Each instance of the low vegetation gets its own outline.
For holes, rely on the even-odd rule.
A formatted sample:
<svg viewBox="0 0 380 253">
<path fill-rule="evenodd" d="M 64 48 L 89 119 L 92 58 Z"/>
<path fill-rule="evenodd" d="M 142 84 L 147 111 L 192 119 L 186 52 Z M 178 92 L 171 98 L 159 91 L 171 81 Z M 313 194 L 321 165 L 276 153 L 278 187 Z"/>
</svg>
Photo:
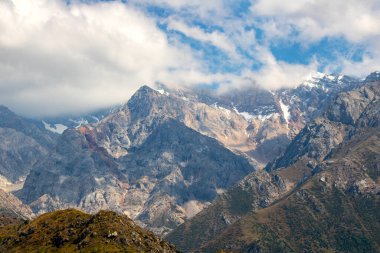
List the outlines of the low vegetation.
<svg viewBox="0 0 380 253">
<path fill-rule="evenodd" d="M 157 237 L 151 232 L 145 230 L 136 225 L 133 221 L 126 216 L 117 214 L 109 211 L 101 211 L 94 215 L 88 214 L 72 209 L 44 214 L 30 222 L 16 222 L 7 226 L 3 226 L 0 230 L 0 239 L 1 241 L 0 252 L 169 252 L 176 252 L 174 247 Z"/>
</svg>

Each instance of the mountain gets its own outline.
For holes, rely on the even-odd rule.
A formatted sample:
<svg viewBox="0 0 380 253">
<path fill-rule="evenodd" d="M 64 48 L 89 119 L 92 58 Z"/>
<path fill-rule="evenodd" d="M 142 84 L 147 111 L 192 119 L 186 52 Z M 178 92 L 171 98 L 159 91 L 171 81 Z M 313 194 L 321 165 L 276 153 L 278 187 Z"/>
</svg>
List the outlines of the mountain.
<svg viewBox="0 0 380 253">
<path fill-rule="evenodd" d="M 310 164 L 324 160 L 331 150 L 340 144 L 357 130 L 369 127 L 377 127 L 379 124 L 379 102 L 380 90 L 379 81 L 369 82 L 365 85 L 357 89 L 351 91 L 340 93 L 329 106 L 323 116 L 325 116 L 317 119 L 305 127 L 287 148 L 283 156 L 267 166 L 266 169 L 269 170 L 277 169 L 288 166 L 303 158 L 308 160 Z"/>
<path fill-rule="evenodd" d="M 128 102 L 113 110 L 98 122 L 67 130 L 60 136 L 57 146 L 53 148 L 47 158 L 36 163 L 26 181 L 24 188 L 16 194 L 37 213 L 41 213 L 69 207 L 79 208 L 88 212 L 96 212 L 101 209 L 108 208 L 128 215 L 158 233 L 166 233 L 197 213 L 207 206 L 218 196 L 256 168 L 262 167 L 282 152 L 293 137 L 290 129 L 296 129 L 306 122 L 292 124 L 293 111 L 286 110 L 280 94 L 265 90 L 257 86 L 222 94 L 198 89 L 188 90 L 169 89 L 163 86 L 156 90 L 144 85 L 132 96 Z M 326 77 L 313 80 L 316 87 L 302 89 L 291 96 L 301 99 L 303 94 L 326 92 L 326 97 L 331 97 L 339 90 L 348 89 L 356 85 L 353 79 L 337 77 Z M 325 98 L 321 95 L 306 103 L 315 103 Z"/>
<path fill-rule="evenodd" d="M 235 152 L 244 155 L 258 167 L 262 167 L 282 153 L 285 148 L 306 123 L 312 120 L 325 110 L 318 105 L 325 105 L 340 92 L 353 89 L 359 85 L 361 81 L 345 76 L 320 74 L 313 76 L 295 88 L 272 91 L 263 88 L 257 85 L 230 90 L 221 93 L 214 90 L 197 88 L 188 89 L 184 88 L 178 89 L 167 87 L 161 84 L 154 90 L 146 86 L 142 87 L 136 93 L 125 105 L 116 106 L 78 117 L 62 117 L 58 119 L 45 119 L 45 126 L 53 131 L 57 131 L 67 126 L 76 127 L 89 123 L 104 126 L 99 140 L 105 148 L 114 155 L 119 156 L 124 155 L 129 147 L 140 144 L 149 135 L 150 131 L 139 129 L 145 126 L 154 127 L 153 123 L 167 117 L 175 118 L 191 128 L 203 134 L 216 139 Z M 112 123 L 115 128 L 110 132 L 108 123 Z M 107 121 L 101 120 L 111 115 Z M 108 150 L 112 146 L 113 150 Z"/>
<path fill-rule="evenodd" d="M 120 107 L 120 105 L 114 105 L 114 106 L 103 108 L 93 111 L 85 113 L 64 115 L 53 117 L 46 117 L 41 120 L 46 130 L 48 130 L 54 133 L 62 134 L 66 129 L 71 128 L 79 128 L 80 126 L 97 123 L 98 122 L 107 116 L 117 111 Z"/>
<path fill-rule="evenodd" d="M 102 209 L 109 209 L 127 214 L 132 218 L 146 225 L 157 233 L 166 233 L 193 216 L 211 203 L 216 197 L 257 168 L 261 168 L 270 161 L 283 152 L 288 144 L 303 125 L 314 120 L 313 116 L 307 116 L 310 112 L 308 105 L 327 102 L 337 93 L 342 90 L 349 90 L 361 84 L 359 81 L 345 77 L 324 75 L 310 80 L 297 88 L 275 92 L 269 91 L 256 86 L 221 94 L 200 89 L 170 89 L 163 87 L 155 90 L 147 86 L 142 87 L 124 104 L 111 110 L 98 121 L 66 130 L 59 136 L 56 147 L 49 147 L 49 154 L 35 162 L 22 190 L 15 193 L 37 213 L 41 213 L 58 209 L 73 207 L 94 213 Z M 284 189 L 271 182 L 264 173 L 262 182 L 274 188 L 274 195 L 283 193 Z M 40 124 L 43 131 L 48 133 L 44 126 Z M 269 204 L 273 197 L 266 199 Z M 314 114 L 321 115 L 318 109 Z M 302 106 L 296 101 L 303 101 Z M 304 99 L 309 95 L 312 99 Z"/>
<path fill-rule="evenodd" d="M 54 147 L 57 136 L 54 134 L 44 129 L 43 125 L 35 121 L 23 118 L 15 114 L 7 108 L 3 106 L 0 106 L 0 189 L 13 190 L 22 186 L 23 181 L 28 174 L 32 166 L 48 154 L 50 148 Z"/>
<path fill-rule="evenodd" d="M 207 205 L 218 195 L 253 170 L 248 161 L 232 152 L 224 147 L 214 139 L 201 134 L 172 119 L 168 119 L 158 126 L 140 146 L 129 149 L 128 154 L 122 157 L 116 158 L 111 156 L 106 149 L 97 145 L 95 134 L 96 129 L 82 127 L 77 130 L 73 129 L 65 131 L 60 138 L 56 147 L 46 159 L 36 164 L 27 178 L 23 188 L 18 194 L 22 200 L 29 204 L 36 213 L 44 212 L 69 207 L 75 207 L 93 213 L 105 208 L 128 214 L 132 218 L 141 221 L 152 229 L 158 228 L 157 232 L 164 232 L 175 227 Z"/>
<path fill-rule="evenodd" d="M 102 211 L 94 215 L 87 214 L 73 209 L 69 209 L 45 214 L 28 223 L 24 223 L 10 230 L 8 226 L 7 234 L 2 234 L 2 228 L 0 228 L 0 251 L 5 252 L 106 252 L 163 252 L 165 253 L 176 252 L 174 247 L 156 236 L 152 233 L 141 228 L 125 215 L 119 215 L 113 212 L 107 211 Z"/>
<path fill-rule="evenodd" d="M 341 93 L 332 100 L 320 117 L 307 124 L 294 139 L 282 156 L 266 166 L 265 170 L 252 173 L 217 199 L 214 203 L 191 219 L 180 226 L 167 236 L 168 240 L 176 244 L 180 250 L 189 251 L 214 252 L 222 249 L 233 252 L 311 252 L 332 250 L 343 252 L 377 252 L 379 248 L 378 242 L 380 227 L 378 214 L 380 190 L 379 178 L 380 150 L 379 111 L 380 81 L 368 82 L 358 89 Z"/>
<path fill-rule="evenodd" d="M 159 91 L 164 94 L 178 97 L 188 101 L 194 101 L 213 107 L 230 115 L 239 115 L 244 123 L 237 124 L 245 130 L 245 135 L 237 134 L 231 136 L 215 135 L 205 132 L 209 136 L 216 138 L 228 147 L 238 153 L 242 153 L 254 160 L 256 166 L 262 167 L 284 152 L 285 148 L 299 131 L 308 123 L 312 121 L 323 113 L 326 108 L 338 93 L 351 90 L 358 87 L 363 83 L 358 80 L 347 76 L 331 75 L 319 73 L 317 75 L 311 76 L 295 88 L 282 89 L 275 91 L 271 91 L 263 88 L 258 85 L 253 85 L 236 89 L 232 89 L 221 93 L 208 89 L 172 89 L 161 85 Z M 232 121 L 233 125 L 236 125 L 236 121 Z M 235 136 L 239 136 L 239 138 L 230 138 Z"/>
<path fill-rule="evenodd" d="M 220 249 L 224 249 L 234 252 L 315 252 L 326 251 L 351 252 L 378 252 L 380 248 L 378 239 L 380 235 L 379 211 L 380 201 L 379 169 L 380 159 L 380 135 L 378 130 L 361 133 L 345 145 L 339 148 L 336 153 L 319 165 L 319 172 L 306 180 L 301 186 L 296 188 L 289 196 L 284 197 L 268 207 L 248 214 L 244 216 L 215 238 L 203 245 L 199 250 L 203 252 L 215 252 Z"/>
<path fill-rule="evenodd" d="M 34 217 L 34 215 L 32 211 L 28 206 L 23 204 L 19 199 L 12 194 L 6 192 L 2 190 L 0 190 L 0 213 L 1 219 L 0 224 L 8 223 L 7 221 L 9 218 L 14 219 L 19 219 L 26 220 L 30 219 Z"/>
</svg>

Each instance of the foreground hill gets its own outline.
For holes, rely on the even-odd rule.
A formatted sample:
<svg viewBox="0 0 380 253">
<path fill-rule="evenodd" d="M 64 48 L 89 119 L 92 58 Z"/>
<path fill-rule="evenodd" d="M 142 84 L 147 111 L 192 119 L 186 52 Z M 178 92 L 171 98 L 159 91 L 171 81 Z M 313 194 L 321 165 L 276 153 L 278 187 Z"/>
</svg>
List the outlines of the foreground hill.
<svg viewBox="0 0 380 253">
<path fill-rule="evenodd" d="M 231 189 L 210 206 L 169 234 L 167 239 L 175 243 L 183 251 L 216 252 L 221 249 L 234 252 L 317 252 L 329 250 L 343 252 L 379 252 L 378 239 L 380 235 L 379 211 L 380 205 L 380 131 L 379 127 L 380 107 L 380 82 L 369 82 L 361 88 L 338 95 L 321 117 L 308 124 L 294 139 L 281 157 L 267 166 L 265 170 L 252 173 Z"/>
<path fill-rule="evenodd" d="M 1 238 L 0 249 L 1 252 L 166 252 L 164 253 L 176 252 L 175 247 L 161 240 L 152 233 L 145 230 L 133 223 L 133 221 L 126 216 L 117 214 L 109 211 L 101 211 L 94 215 L 88 214 L 72 209 L 44 214 L 30 222 L 24 222 L 15 229 L 12 230 L 7 227 L 0 228 L 0 234 Z M 8 232 L 5 236 L 2 229 L 7 229 Z"/>
</svg>

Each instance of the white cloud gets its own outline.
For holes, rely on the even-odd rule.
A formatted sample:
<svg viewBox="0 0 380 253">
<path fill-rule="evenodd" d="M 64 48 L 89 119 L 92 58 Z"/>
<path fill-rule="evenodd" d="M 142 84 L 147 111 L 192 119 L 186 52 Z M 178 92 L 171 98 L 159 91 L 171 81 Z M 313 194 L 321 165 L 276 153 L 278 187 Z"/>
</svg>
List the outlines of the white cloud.
<svg viewBox="0 0 380 253">
<path fill-rule="evenodd" d="M 315 60 L 310 63 L 306 65 L 300 64 L 291 64 L 281 61 L 277 61 L 273 55 L 268 49 L 262 47 L 258 49 L 257 56 L 262 62 L 263 66 L 257 71 L 246 71 L 245 75 L 258 84 L 263 87 L 269 89 L 276 89 L 284 87 L 294 87 L 299 84 L 304 80 L 311 74 L 317 72 L 318 62 Z"/>
<path fill-rule="evenodd" d="M 251 9 L 253 16 L 262 20 L 255 23 L 264 30 L 266 38 L 269 43 L 278 39 L 301 42 L 306 47 L 312 43 L 317 42 L 324 38 L 343 38 L 354 46 L 361 45 L 365 50 L 362 60 L 352 60 L 350 55 L 338 55 L 337 60 L 328 64 L 325 68 L 325 72 L 334 72 L 338 70 L 344 74 L 362 77 L 373 71 L 380 69 L 380 45 L 378 42 L 380 39 L 380 1 L 376 0 L 317 0 L 295 0 L 284 2 L 280 0 L 258 0 L 253 2 Z M 337 54 L 333 48 L 331 54 Z"/>
<path fill-rule="evenodd" d="M 354 42 L 365 42 L 374 36 L 380 35 L 380 14 L 380 2 L 377 0 L 333 0 L 294 0 L 285 2 L 280 0 L 259 0 L 254 2 L 251 8 L 254 15 L 262 17 L 266 17 L 270 19 L 263 23 L 263 27 L 266 29 L 268 37 L 272 36 L 287 37 L 294 27 L 299 33 L 299 40 L 312 41 L 316 41 L 327 36 L 343 36 L 348 40 Z"/>
<path fill-rule="evenodd" d="M 209 43 L 219 48 L 224 51 L 232 57 L 234 58 L 238 57 L 236 55 L 235 46 L 227 37 L 226 35 L 218 31 L 207 32 L 203 31 L 200 27 L 189 26 L 183 22 L 171 19 L 170 19 L 168 23 L 168 28 L 171 30 L 175 30 L 180 32 L 187 36 L 197 40 L 203 42 Z"/>
<path fill-rule="evenodd" d="M 334 72 L 336 68 L 336 66 L 340 66 L 341 68 L 341 73 L 360 78 L 363 78 L 369 74 L 369 73 L 380 70 L 380 56 L 379 52 L 377 52 L 372 55 L 365 55 L 363 56 L 361 61 L 354 61 L 341 57 L 336 61 L 338 62 L 334 62 L 326 66 L 326 72 Z"/>
<path fill-rule="evenodd" d="M 183 80 L 186 85 L 193 81 L 198 83 L 196 76 L 200 76 L 201 62 L 194 58 L 189 48 L 183 45 L 171 45 L 166 36 L 156 25 L 155 21 L 136 9 L 119 3 L 76 4 L 69 6 L 60 1 L 36 0 L 0 1 L 0 103 L 7 105 L 22 115 L 41 116 L 72 112 L 80 112 L 126 101 L 135 90 L 143 84 L 152 84 L 156 81 L 164 82 L 177 79 L 175 73 L 197 73 L 191 81 Z M 167 77 L 158 81 L 157 77 Z"/>
<path fill-rule="evenodd" d="M 206 0 L 208 1 L 200 0 L 191 0 L 193 1 L 185 0 L 130 0 L 129 2 L 136 5 L 152 5 L 164 7 L 173 9 L 183 14 L 185 12 L 190 14 L 195 15 L 203 21 L 208 20 L 214 20 L 227 15 L 229 11 L 226 7 L 226 1 L 220 0 Z"/>
<path fill-rule="evenodd" d="M 170 85 L 183 85 L 188 86 L 204 83 L 219 83 L 223 90 L 255 83 L 271 89 L 280 87 L 297 85 L 306 76 L 317 69 L 318 62 L 315 60 L 308 64 L 291 64 L 276 60 L 269 48 L 270 43 L 278 39 L 302 42 L 307 45 L 326 37 L 342 37 L 365 48 L 366 52 L 361 62 L 355 62 L 343 55 L 325 68 L 334 72 L 337 66 L 343 69 L 343 73 L 361 76 L 380 68 L 380 14 L 380 3 L 376 0 L 361 1 L 357 0 L 297 0 L 285 2 L 278 0 L 262 0 L 252 1 L 251 12 L 236 16 L 231 7 L 237 2 L 220 0 L 129 0 L 127 5 L 117 2 L 82 4 L 77 1 L 68 6 L 61 0 L 0 0 L 0 104 L 4 104 L 19 113 L 30 116 L 43 116 L 86 111 L 126 101 L 138 87 L 144 84 L 153 84 L 158 81 Z M 202 50 L 196 50 L 165 33 L 156 24 L 167 24 L 169 30 L 176 30 L 198 41 L 211 44 L 223 50 L 229 57 L 227 64 L 244 70 L 234 74 L 226 72 L 208 73 L 214 61 L 202 55 Z M 154 16 L 146 10 L 151 4 L 170 9 L 168 17 Z M 258 42 L 254 28 L 258 26 L 263 29 L 265 39 Z M 262 65 L 259 70 L 253 70 L 252 66 Z"/>
</svg>

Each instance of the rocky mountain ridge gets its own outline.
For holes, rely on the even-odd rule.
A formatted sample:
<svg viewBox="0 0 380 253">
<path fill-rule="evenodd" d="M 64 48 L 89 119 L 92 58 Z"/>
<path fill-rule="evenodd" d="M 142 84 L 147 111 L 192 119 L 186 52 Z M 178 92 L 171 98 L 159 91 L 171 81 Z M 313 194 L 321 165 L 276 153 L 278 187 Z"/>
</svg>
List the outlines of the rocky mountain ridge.
<svg viewBox="0 0 380 253">
<path fill-rule="evenodd" d="M 40 159 L 34 163 L 23 189 L 16 193 L 22 200 L 29 204 L 36 213 L 40 213 L 65 208 L 74 207 L 90 212 L 96 212 L 101 209 L 110 209 L 127 214 L 132 218 L 159 233 L 166 233 L 193 216 L 209 205 L 219 195 L 254 170 L 261 167 L 283 152 L 294 135 L 308 122 L 313 122 L 315 115 L 321 115 L 322 108 L 315 108 L 310 105 L 321 103 L 326 104 L 340 91 L 363 85 L 358 81 L 347 77 L 331 76 L 325 76 L 312 79 L 291 91 L 270 92 L 258 87 L 254 87 L 219 95 L 202 90 L 177 90 L 164 88 L 155 90 L 146 86 L 141 87 L 129 101 L 100 120 L 93 123 L 64 131 L 55 147 L 51 148 L 45 159 Z M 262 171 L 257 171 L 255 176 L 248 176 L 246 180 L 233 188 L 243 193 L 248 189 L 255 189 L 249 193 L 257 207 L 265 207 L 302 180 L 302 173 L 287 181 L 282 178 L 280 171 L 270 175 Z M 229 222 L 240 217 L 226 212 L 225 219 Z M 255 196 L 262 191 L 267 191 L 269 195 L 263 194 L 259 200 Z M 297 101 L 294 106 L 286 101 Z M 314 168 L 313 160 L 308 167 Z M 370 117 L 373 112 L 368 111 Z"/>
<path fill-rule="evenodd" d="M 174 117 L 193 129 L 220 141 L 228 148 L 251 159 L 257 166 L 261 167 L 282 153 L 291 140 L 302 128 L 305 124 L 321 114 L 325 108 L 317 108 L 321 105 L 325 105 L 340 92 L 352 89 L 359 86 L 361 82 L 356 79 L 345 76 L 320 74 L 312 76 L 295 88 L 272 91 L 264 89 L 257 85 L 233 90 L 223 93 L 219 93 L 213 90 L 197 88 L 188 89 L 184 88 L 178 89 L 159 84 L 157 90 L 148 89 L 144 92 L 144 88 L 140 89 L 126 104 L 81 117 L 87 119 L 77 125 L 77 127 L 86 122 L 91 122 L 95 124 L 110 115 L 118 114 L 117 118 L 124 118 L 131 114 L 137 115 L 143 111 L 143 107 L 154 109 L 148 112 L 150 119 L 139 122 L 132 122 L 137 118 L 131 119 L 130 126 L 121 126 L 114 135 L 119 136 L 117 141 L 114 136 L 109 136 L 102 140 L 105 148 L 112 146 L 115 150 L 108 150 L 113 154 L 117 156 L 123 155 L 132 143 L 129 134 L 137 135 L 131 131 L 138 131 L 138 124 L 145 124 L 153 119 L 158 121 L 163 117 Z M 151 102 L 139 101 L 146 97 L 150 97 Z M 125 127 L 131 128 L 130 133 L 122 132 Z M 61 122 L 52 120 L 53 124 Z M 146 137 L 140 137 L 140 142 Z M 150 135 L 146 131 L 143 135 Z M 141 93 L 140 100 L 137 94 Z M 144 117 L 141 113 L 138 117 Z M 115 125 L 119 125 L 115 119 Z"/>
<path fill-rule="evenodd" d="M 180 250 L 191 251 L 213 252 L 222 249 L 233 252 L 273 252 L 277 250 L 284 252 L 296 252 L 306 245 L 291 238 L 277 238 L 282 234 L 287 235 L 287 230 L 279 231 L 275 224 L 280 224 L 286 229 L 296 229 L 293 224 L 298 224 L 300 235 L 304 236 L 307 231 L 318 230 L 307 222 L 301 225 L 299 221 L 310 220 L 309 212 L 303 209 L 311 207 L 317 214 L 322 207 L 327 211 L 320 220 L 328 220 L 335 215 L 329 206 L 337 204 L 330 193 L 336 192 L 343 198 L 348 198 L 354 207 L 347 208 L 349 217 L 364 224 L 359 230 L 370 231 L 375 234 L 365 234 L 365 242 L 356 244 L 359 235 L 355 232 L 347 232 L 351 238 L 342 239 L 354 244 L 352 248 L 361 249 L 366 248 L 375 251 L 378 247 L 374 235 L 379 232 L 377 223 L 371 224 L 376 218 L 376 214 L 372 212 L 368 218 L 362 217 L 362 210 L 358 210 L 363 200 L 354 196 L 366 194 L 372 200 L 367 204 L 374 208 L 378 208 L 379 178 L 379 160 L 380 154 L 379 143 L 379 102 L 380 86 L 378 81 L 368 83 L 357 89 L 339 94 L 332 102 L 324 114 L 309 124 L 297 135 L 281 157 L 268 165 L 264 171 L 254 172 L 241 181 L 238 185 L 232 188 L 206 209 L 174 230 L 167 238 L 178 246 Z M 293 209 L 300 197 L 305 203 L 300 206 L 302 213 L 292 216 L 278 217 L 275 213 L 279 206 L 281 215 L 290 215 L 286 210 L 297 211 Z M 337 235 L 333 239 L 324 241 L 328 248 L 340 247 L 336 240 L 343 240 Z M 341 226 L 350 219 L 338 223 L 330 222 L 332 226 L 341 231 Z M 322 250 L 324 245 L 317 245 L 316 248 L 308 248 L 308 251 Z M 311 187 L 318 188 L 312 192 L 308 191 Z M 306 242 L 314 242 L 314 238 L 309 238 Z M 359 214 L 360 218 L 352 218 Z M 260 218 L 262 213 L 266 218 Z M 277 216 L 279 220 L 272 219 Z"/>
<path fill-rule="evenodd" d="M 105 148 L 97 145 L 93 130 L 83 127 L 78 130 L 67 130 L 61 137 L 55 151 L 50 153 L 49 157 L 36 165 L 31 172 L 18 196 L 32 207 L 35 212 L 39 213 L 67 207 L 75 207 L 92 213 L 104 209 L 109 209 L 124 213 L 137 220 L 141 221 L 152 229 L 164 232 L 177 226 L 213 200 L 219 192 L 225 190 L 253 170 L 252 166 L 243 158 L 237 156 L 212 138 L 206 137 L 176 121 L 170 120 L 156 128 L 140 146 L 129 150 L 128 155 L 118 158 L 111 156 Z"/>
</svg>

